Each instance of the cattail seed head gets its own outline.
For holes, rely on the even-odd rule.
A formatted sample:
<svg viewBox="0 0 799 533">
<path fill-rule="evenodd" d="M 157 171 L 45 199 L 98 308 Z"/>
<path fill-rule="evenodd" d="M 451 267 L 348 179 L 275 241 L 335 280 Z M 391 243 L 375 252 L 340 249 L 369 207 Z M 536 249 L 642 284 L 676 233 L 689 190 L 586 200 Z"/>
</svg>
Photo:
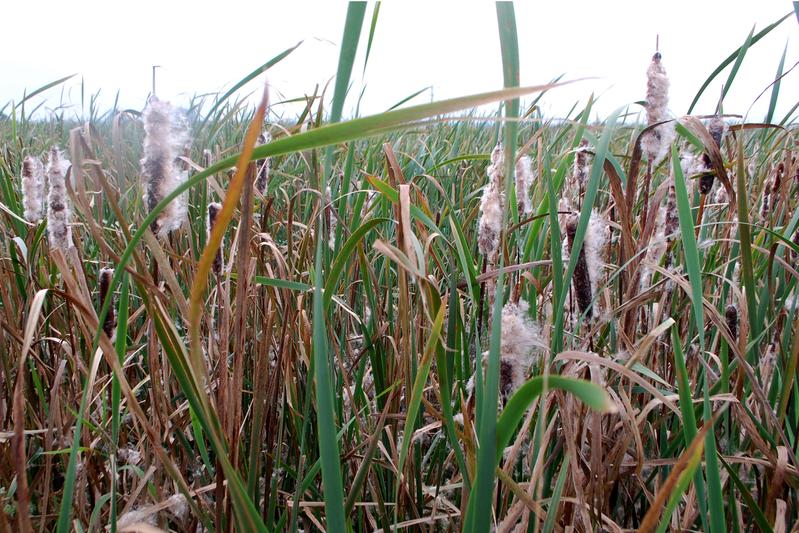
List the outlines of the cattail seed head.
<svg viewBox="0 0 799 533">
<path fill-rule="evenodd" d="M 706 151 L 702 156 L 702 163 L 704 168 L 700 171 L 704 172 L 699 181 L 699 190 L 700 194 L 709 194 L 713 187 L 715 175 L 712 172 L 713 168 L 711 159 Z M 721 117 L 715 116 L 707 123 L 707 128 L 717 148 L 720 148 L 721 142 L 727 126 Z"/>
<path fill-rule="evenodd" d="M 703 153 L 702 158 L 705 166 L 705 170 L 699 180 L 698 191 L 699 189 L 700 194 L 707 195 L 712 191 L 715 175 L 709 170 L 713 167 L 711 161 L 708 155 Z"/>
<path fill-rule="evenodd" d="M 599 314 L 595 304 L 592 308 L 591 304 L 597 292 L 603 264 L 602 257 L 603 250 L 607 240 L 607 223 L 598 215 L 592 211 L 584 237 L 583 245 L 578 255 L 572 282 L 579 310 L 584 313 L 589 321 Z M 580 215 L 574 214 L 565 216 L 564 223 L 567 238 L 564 242 L 564 249 L 565 255 L 570 256 L 573 249 Z"/>
<path fill-rule="evenodd" d="M 655 53 L 647 71 L 647 91 L 645 107 L 649 126 L 669 119 L 668 108 L 668 102 L 669 80 L 661 59 L 660 53 Z M 662 124 L 647 132 L 641 139 L 641 145 L 644 156 L 653 164 L 659 163 L 667 154 L 675 135 L 673 123 Z"/>
<path fill-rule="evenodd" d="M 263 195 L 266 190 L 268 183 L 271 167 L 271 158 L 267 157 L 266 159 L 260 160 L 256 163 L 256 168 L 255 189 Z M 259 146 L 269 143 L 272 139 L 271 135 L 267 130 L 259 135 L 256 145 Z"/>
<path fill-rule="evenodd" d="M 492 163 L 487 170 L 489 181 L 485 188 L 481 199 L 480 214 L 478 225 L 478 248 L 481 254 L 491 256 L 498 250 L 502 228 L 503 203 L 504 199 L 500 189 L 504 176 L 504 158 L 502 145 L 498 144 L 493 150 L 491 158 Z"/>
<path fill-rule="evenodd" d="M 69 201 L 67 197 L 66 182 L 66 177 L 71 165 L 69 161 L 63 158 L 60 150 L 55 146 L 50 149 L 47 174 L 50 187 L 48 199 L 48 218 L 47 225 L 50 248 L 65 251 L 73 246 L 71 228 L 69 224 L 70 214 Z"/>
<path fill-rule="evenodd" d="M 766 181 L 761 199 L 761 204 L 760 215 L 762 220 L 768 220 L 770 213 L 774 210 L 779 199 L 780 190 L 782 185 L 782 179 L 784 171 L 784 165 L 780 162 Z"/>
<path fill-rule="evenodd" d="M 500 392 L 503 403 L 523 384 L 532 366 L 546 348 L 546 344 L 541 337 L 539 326 L 529 317 L 529 303 L 521 299 L 518 303 L 508 303 L 502 308 L 501 327 L 500 362 Z"/>
<path fill-rule="evenodd" d="M 524 384 L 526 375 L 524 366 L 515 360 L 511 360 L 501 357 L 500 362 L 499 389 L 502 405 L 505 405 L 510 397 Z"/>
<path fill-rule="evenodd" d="M 590 306 L 593 299 L 593 295 L 588 266 L 586 261 L 584 245 L 578 256 L 572 282 L 580 312 L 585 313 L 589 322 L 593 316 L 593 312 Z M 574 215 L 568 218 L 566 225 L 566 231 L 570 253 L 573 249 L 578 223 L 578 217 Z"/>
<path fill-rule="evenodd" d="M 327 217 L 329 230 L 328 239 L 328 246 L 331 251 L 335 251 L 335 247 L 337 226 L 337 217 L 332 205 L 332 192 L 329 186 L 326 188 L 325 211 L 327 213 Z"/>
<path fill-rule="evenodd" d="M 99 308 L 102 309 L 109 296 L 109 292 L 110 284 L 114 274 L 114 269 L 110 268 L 102 268 L 99 272 Z M 117 318 L 113 296 L 111 295 L 112 300 L 107 314 L 103 323 L 103 330 L 112 342 L 114 342 L 116 334 Z"/>
<path fill-rule="evenodd" d="M 715 203 L 724 204 L 729 203 L 729 196 L 725 187 L 722 186 L 717 188 L 714 199 Z M 730 180 L 734 191 L 735 181 L 732 175 L 730 175 Z"/>
<path fill-rule="evenodd" d="M 519 206 L 519 211 L 528 214 L 532 211 L 532 193 L 531 189 L 533 181 L 532 162 L 529 156 L 525 155 L 517 160 L 515 172 L 516 193 Z"/>
<path fill-rule="evenodd" d="M 721 143 L 726 132 L 728 128 L 726 122 L 719 116 L 715 116 L 707 123 L 707 129 L 709 133 L 713 139 L 717 147 L 721 150 Z"/>
<path fill-rule="evenodd" d="M 734 341 L 737 341 L 738 337 L 738 308 L 732 304 L 728 305 L 725 311 L 725 317 L 728 328 L 730 331 L 731 336 Z"/>
<path fill-rule="evenodd" d="M 211 151 L 207 149 L 204 149 L 202 153 L 202 164 L 204 168 L 206 168 L 210 167 L 213 161 L 213 156 Z"/>
<path fill-rule="evenodd" d="M 500 352 L 502 358 L 517 360 L 529 366 L 534 363 L 541 351 L 546 347 L 546 343 L 541 339 L 540 329 L 529 316 L 529 303 L 521 299 L 518 303 L 506 303 L 502 310 L 501 330 L 502 334 Z"/>
<path fill-rule="evenodd" d="M 212 231 L 217 221 L 218 215 L 222 208 L 220 203 L 213 202 L 208 205 L 208 214 L 206 228 L 207 226 L 207 234 L 209 238 Z M 222 246 L 219 247 L 213 261 L 212 268 L 214 275 L 219 276 L 222 269 Z"/>
<path fill-rule="evenodd" d="M 574 162 L 574 178 L 580 187 L 584 188 L 590 174 L 591 158 L 591 147 L 587 139 L 582 139 L 579 146 L 576 151 Z"/>
<path fill-rule="evenodd" d="M 674 178 L 672 175 L 672 182 L 669 187 L 668 194 L 664 216 L 664 235 L 668 242 L 670 242 L 679 236 L 679 220 L 677 208 L 676 191 L 674 182 Z"/>
<path fill-rule="evenodd" d="M 148 210 L 152 211 L 164 198 L 184 182 L 188 176 L 188 170 L 182 170 L 176 162 L 177 158 L 183 154 L 188 144 L 188 131 L 185 116 L 167 102 L 151 97 L 144 111 L 143 116 L 145 134 L 144 145 L 144 156 L 141 162 L 144 185 L 144 197 Z M 187 212 L 185 192 L 170 202 L 153 223 L 151 230 L 160 237 L 164 237 L 171 231 L 178 229 L 186 218 Z"/>
<path fill-rule="evenodd" d="M 30 222 L 37 223 L 41 221 L 44 215 L 45 196 L 45 187 L 44 168 L 39 158 L 27 155 L 23 161 L 22 176 L 21 180 L 24 212 L 24 218 Z"/>
</svg>

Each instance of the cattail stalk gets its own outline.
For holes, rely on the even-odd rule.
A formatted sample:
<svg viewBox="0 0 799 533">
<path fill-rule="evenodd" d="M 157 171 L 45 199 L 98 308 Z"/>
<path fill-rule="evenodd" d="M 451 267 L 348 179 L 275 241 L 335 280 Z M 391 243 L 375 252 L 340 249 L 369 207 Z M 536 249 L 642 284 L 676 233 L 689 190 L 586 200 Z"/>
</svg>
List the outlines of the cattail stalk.
<svg viewBox="0 0 799 533">
<path fill-rule="evenodd" d="M 41 221 L 44 215 L 45 197 L 45 187 L 44 168 L 39 158 L 31 156 L 26 156 L 23 162 L 22 175 L 22 190 L 24 213 L 25 219 L 33 223 L 37 223 Z"/>
<path fill-rule="evenodd" d="M 71 166 L 70 162 L 62 157 L 60 150 L 55 146 L 50 149 L 47 173 L 50 186 L 48 201 L 48 221 L 47 225 L 50 247 L 65 252 L 73 247 L 71 228 L 69 223 L 70 211 L 66 188 L 66 177 Z"/>
</svg>

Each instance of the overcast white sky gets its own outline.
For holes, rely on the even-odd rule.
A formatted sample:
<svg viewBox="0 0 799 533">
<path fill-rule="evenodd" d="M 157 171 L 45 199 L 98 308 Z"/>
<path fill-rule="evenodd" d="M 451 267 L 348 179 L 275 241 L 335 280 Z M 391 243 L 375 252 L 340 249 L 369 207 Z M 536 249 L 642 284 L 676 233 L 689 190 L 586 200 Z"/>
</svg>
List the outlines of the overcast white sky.
<svg viewBox="0 0 799 533">
<path fill-rule="evenodd" d="M 223 91 L 261 64 L 302 39 L 304 44 L 268 73 L 275 101 L 303 96 L 334 77 L 347 2 L 300 1 L 258 2 L 237 0 L 180 2 L 143 0 L 133 3 L 92 0 L 6 0 L 0 10 L 5 20 L 3 50 L 0 54 L 0 105 L 72 72 L 80 74 L 62 88 L 49 90 L 46 107 L 53 108 L 62 100 L 72 103 L 75 114 L 80 114 L 80 84 L 82 76 L 87 96 L 101 90 L 100 105 L 108 108 L 119 90 L 121 107 L 141 109 L 151 87 L 151 65 L 163 65 L 158 74 L 158 95 L 184 106 L 191 94 Z M 793 10 L 789 0 L 725 1 L 623 1 L 580 1 L 516 2 L 522 85 L 544 83 L 563 73 L 567 78 L 598 77 L 548 94 L 543 105 L 549 116 L 561 116 L 578 100 L 584 102 L 593 91 L 601 97 L 595 110 L 602 117 L 618 106 L 644 99 L 645 72 L 659 34 L 660 48 L 672 85 L 670 109 L 678 116 L 685 113 L 693 96 L 711 71 L 744 40 L 754 24 L 758 31 Z M 374 3 L 369 3 L 359 57 L 353 75 L 356 89 L 344 112 L 352 111 L 361 86 L 366 85 L 361 114 L 380 112 L 418 90 L 431 85 L 436 100 L 496 89 L 502 86 L 501 63 L 494 2 L 425 2 L 390 0 L 382 4 L 371 55 L 365 74 L 361 76 L 366 35 Z M 750 50 L 725 102 L 725 112 L 744 114 L 760 92 L 773 81 L 783 49 L 788 45 L 786 70 L 799 61 L 799 25 L 794 14 Z M 783 80 L 778 119 L 796 102 L 799 91 L 799 67 Z M 711 85 L 695 113 L 713 113 L 726 72 Z M 761 120 L 768 104 L 769 92 L 755 106 L 750 119 Z M 260 93 L 260 82 L 252 82 L 243 91 Z M 430 101 L 429 91 L 414 102 Z"/>
</svg>

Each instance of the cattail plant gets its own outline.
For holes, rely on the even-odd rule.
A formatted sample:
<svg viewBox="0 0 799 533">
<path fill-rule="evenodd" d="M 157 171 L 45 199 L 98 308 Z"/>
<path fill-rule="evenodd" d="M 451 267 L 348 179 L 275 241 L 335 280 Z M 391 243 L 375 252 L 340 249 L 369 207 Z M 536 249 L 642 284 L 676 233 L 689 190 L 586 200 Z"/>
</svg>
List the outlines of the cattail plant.
<svg viewBox="0 0 799 533">
<path fill-rule="evenodd" d="M 117 317 L 113 297 L 109 292 L 110 284 L 114 274 L 114 269 L 110 268 L 101 268 L 99 272 L 99 307 L 101 310 L 110 296 L 112 299 L 109 309 L 102 326 L 103 330 L 112 342 L 114 342 L 116 335 Z"/>
<path fill-rule="evenodd" d="M 592 212 L 582 246 L 578 255 L 573 275 L 572 284 L 579 311 L 585 314 L 589 322 L 598 315 L 596 309 L 591 304 L 597 294 L 598 282 L 601 273 L 602 263 L 601 255 L 606 239 L 606 233 L 603 228 L 604 224 L 601 218 L 596 213 Z M 566 231 L 567 238 L 564 242 L 565 250 L 569 256 L 573 250 L 579 218 L 575 213 L 566 217 L 564 226 Z"/>
<path fill-rule="evenodd" d="M 25 219 L 33 223 L 37 223 L 41 221 L 44 215 L 45 201 L 45 182 L 43 165 L 38 157 L 26 156 L 23 161 L 22 176 L 21 180 L 24 214 Z"/>
<path fill-rule="evenodd" d="M 208 205 L 207 222 L 206 226 L 208 238 L 210 239 L 210 235 L 217 221 L 218 215 L 222 208 L 221 203 L 213 202 Z M 222 251 L 223 246 L 220 246 L 215 255 L 212 265 L 212 270 L 215 276 L 219 276 L 221 274 L 222 266 Z"/>
<path fill-rule="evenodd" d="M 566 178 L 563 193 L 564 204 L 569 210 L 573 207 L 579 210 L 582 205 L 582 200 L 590 172 L 591 162 L 591 152 L 592 148 L 586 139 L 582 139 L 578 147 L 575 151 L 573 169 L 570 175 Z"/>
<path fill-rule="evenodd" d="M 661 213 L 659 214 L 658 229 L 652 238 L 647 249 L 639 284 L 640 290 L 642 292 L 650 287 L 652 278 L 653 270 L 651 265 L 659 263 L 667 248 L 668 240 L 665 231 L 665 215 L 666 209 L 661 208 Z"/>
<path fill-rule="evenodd" d="M 531 189 L 533 180 L 532 162 L 530 156 L 524 155 L 517 160 L 515 170 L 515 181 L 517 200 L 520 213 L 528 214 L 532 212 L 532 202 Z"/>
<path fill-rule="evenodd" d="M 521 299 L 518 303 L 506 303 L 502 310 L 501 326 L 500 367 L 500 393 L 504 403 L 525 381 L 531 368 L 546 345 L 541 336 L 539 326 L 529 317 L 529 304 Z"/>
<path fill-rule="evenodd" d="M 668 191 L 667 200 L 665 205 L 663 221 L 664 221 L 663 230 L 664 236 L 667 242 L 671 242 L 679 236 L 679 218 L 677 205 L 676 192 L 673 173 L 672 172 L 671 181 Z"/>
<path fill-rule="evenodd" d="M 725 317 L 726 323 L 733 341 L 737 341 L 738 337 L 738 323 L 739 325 L 738 311 L 737 307 L 733 304 L 731 304 L 726 307 L 725 313 Z"/>
<path fill-rule="evenodd" d="M 709 194 L 713 187 L 715 175 L 712 171 L 712 163 L 708 153 L 704 152 L 702 155 L 703 169 L 704 173 L 701 177 L 699 183 L 699 192 L 702 194 Z M 707 128 L 717 148 L 721 148 L 721 142 L 726 129 L 726 123 L 719 116 L 715 116 L 708 123 Z"/>
<path fill-rule="evenodd" d="M 480 218 L 478 224 L 478 248 L 480 252 L 491 260 L 498 250 L 502 228 L 503 203 L 504 199 L 501 191 L 501 187 L 504 176 L 504 154 L 502 145 L 498 143 L 493 150 L 491 157 L 491 163 L 487 170 L 489 180 L 484 190 L 480 207 Z"/>
<path fill-rule="evenodd" d="M 499 389 L 501 400 L 504 404 L 526 380 L 532 367 L 538 360 L 542 352 L 547 348 L 547 344 L 542 338 L 540 326 L 529 317 L 529 304 L 524 300 L 520 300 L 516 303 L 510 302 L 503 306 L 501 318 L 500 366 Z M 473 397 L 474 383 L 474 375 L 466 385 L 470 404 Z M 483 364 L 487 361 L 487 351 L 483 356 Z M 457 420 L 462 423 L 462 416 L 458 416 Z"/>
<path fill-rule="evenodd" d="M 48 218 L 47 222 L 48 236 L 51 249 L 65 251 L 73 247 L 71 228 L 69 223 L 70 215 L 69 201 L 67 197 L 66 184 L 66 177 L 71 165 L 70 161 L 63 158 L 61 151 L 54 145 L 50 150 L 47 173 L 50 188 L 48 199 Z"/>
<path fill-rule="evenodd" d="M 256 166 L 255 189 L 261 194 L 265 193 L 268 183 L 271 167 L 271 158 L 268 157 L 264 159 L 257 161 Z M 267 130 L 259 135 L 256 145 L 259 146 L 269 143 L 272 139 L 271 135 Z"/>
<path fill-rule="evenodd" d="M 661 60 L 661 54 L 657 51 L 653 56 L 647 72 L 647 91 L 645 109 L 646 108 L 648 127 L 669 119 L 668 104 L 669 79 Z M 644 134 L 641 140 L 641 146 L 644 157 L 653 165 L 659 163 L 667 154 L 675 135 L 673 124 L 669 123 L 658 125 Z"/>
<path fill-rule="evenodd" d="M 151 97 L 143 114 L 145 135 L 144 144 L 144 156 L 141 162 L 145 193 L 144 197 L 148 210 L 152 211 L 164 198 L 184 182 L 187 177 L 187 171 L 181 169 L 176 160 L 184 151 L 188 141 L 188 134 L 185 118 L 170 103 Z M 171 231 L 178 229 L 186 218 L 187 212 L 186 194 L 184 193 L 170 202 L 165 209 L 161 211 L 151 227 L 152 231 L 160 237 L 164 237 Z"/>
<path fill-rule="evenodd" d="M 776 208 L 776 204 L 779 198 L 779 194 L 781 187 L 784 170 L 784 166 L 781 161 L 775 168 L 771 175 L 766 181 L 761 198 L 761 202 L 760 215 L 761 219 L 765 221 L 769 218 L 769 214 Z"/>
<path fill-rule="evenodd" d="M 573 175 L 576 181 L 581 188 L 584 189 L 589 176 L 591 164 L 591 152 L 592 148 L 587 139 L 582 139 L 575 153 Z"/>
<path fill-rule="evenodd" d="M 327 185 L 325 199 L 325 211 L 327 218 L 329 232 L 328 235 L 328 246 L 331 251 L 335 251 L 337 220 L 337 214 L 332 204 L 332 193 L 331 188 Z"/>
</svg>

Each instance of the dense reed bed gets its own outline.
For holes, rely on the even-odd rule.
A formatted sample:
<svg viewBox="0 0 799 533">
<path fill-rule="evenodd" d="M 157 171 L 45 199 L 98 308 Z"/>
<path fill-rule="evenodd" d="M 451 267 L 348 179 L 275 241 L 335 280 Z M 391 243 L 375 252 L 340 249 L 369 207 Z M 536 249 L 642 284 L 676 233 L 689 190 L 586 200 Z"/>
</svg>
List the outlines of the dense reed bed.
<svg viewBox="0 0 799 533">
<path fill-rule="evenodd" d="M 0 137 L 0 531 L 345 531 L 487 531 L 789 531 L 797 521 L 799 399 L 797 313 L 799 222 L 796 105 L 786 117 L 774 116 L 782 95 L 775 84 L 768 116 L 756 121 L 720 106 L 714 114 L 675 116 L 668 111 L 668 86 L 697 80 L 667 80 L 668 52 L 654 54 L 643 93 L 645 114 L 637 104 L 592 122 L 592 98 L 558 121 L 543 117 L 535 104 L 557 85 L 518 89 L 518 49 L 512 4 L 497 4 L 506 90 L 400 109 L 373 117 L 341 120 L 356 48 L 372 41 L 377 13 L 361 33 L 366 6 L 354 2 L 349 8 L 332 100 L 316 93 L 296 120 L 271 120 L 267 93 L 256 110 L 226 96 L 192 100 L 184 111 L 152 96 L 141 111 L 93 112 L 81 123 L 56 115 L 32 118 L 24 100 L 4 109 Z M 784 19 L 748 38 L 701 87 L 700 93 L 729 65 L 727 91 L 747 50 Z M 292 53 L 289 49 L 242 80 L 240 87 Z M 496 114 L 475 114 L 475 106 L 504 101 Z"/>
</svg>

